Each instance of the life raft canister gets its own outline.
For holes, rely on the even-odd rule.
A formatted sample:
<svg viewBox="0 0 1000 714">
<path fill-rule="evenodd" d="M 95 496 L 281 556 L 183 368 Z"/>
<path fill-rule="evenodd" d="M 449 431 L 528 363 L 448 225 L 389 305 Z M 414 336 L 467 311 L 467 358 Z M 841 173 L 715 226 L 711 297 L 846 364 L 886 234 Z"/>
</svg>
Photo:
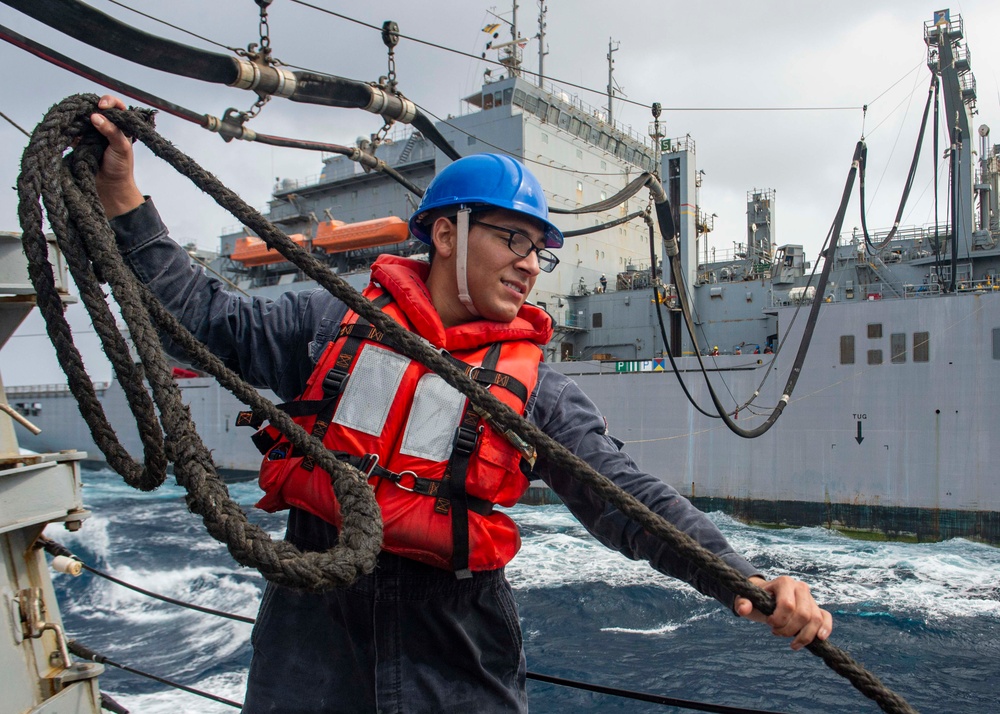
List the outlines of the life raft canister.
<svg viewBox="0 0 1000 714">
<path fill-rule="evenodd" d="M 471 571 L 492 570 L 508 563 L 520 548 L 519 530 L 509 517 L 493 510 L 493 505 L 513 506 L 529 486 L 520 451 L 476 413 L 464 396 L 422 365 L 395 351 L 377 330 L 350 310 L 343 320 L 337 338 L 326 347 L 301 396 L 281 407 L 339 458 L 366 472 L 383 516 L 383 549 L 464 576 Z M 363 293 L 389 316 L 438 347 L 448 349 L 457 364 L 505 404 L 521 415 L 536 383 L 542 345 L 551 335 L 551 321 L 544 311 L 526 304 L 511 324 L 482 320 L 444 329 L 424 286 L 427 264 L 392 256 L 381 256 L 373 267 L 372 282 Z M 297 451 L 274 427 L 268 426 L 253 437 L 264 456 L 259 481 L 265 495 L 256 506 L 271 512 L 295 506 L 340 527 L 341 516 L 329 475 Z"/>
</svg>

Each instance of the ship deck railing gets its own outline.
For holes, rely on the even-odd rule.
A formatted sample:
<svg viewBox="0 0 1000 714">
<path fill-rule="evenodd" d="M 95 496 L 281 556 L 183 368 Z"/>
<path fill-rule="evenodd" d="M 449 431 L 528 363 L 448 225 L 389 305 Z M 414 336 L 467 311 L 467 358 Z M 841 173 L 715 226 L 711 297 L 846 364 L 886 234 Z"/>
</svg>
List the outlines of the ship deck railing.
<svg viewBox="0 0 1000 714">
<path fill-rule="evenodd" d="M 943 293 L 941 285 L 937 283 L 932 283 L 928 284 L 904 284 L 904 299 L 908 299 L 939 296 Z"/>
<path fill-rule="evenodd" d="M 44 397 L 45 396 L 57 396 L 70 395 L 71 391 L 66 383 L 55 383 L 51 384 L 6 386 L 5 385 L 4 389 L 9 401 L 12 398 L 22 398 L 34 396 Z M 96 392 L 100 395 L 109 388 L 110 382 L 94 382 L 93 386 Z"/>
</svg>

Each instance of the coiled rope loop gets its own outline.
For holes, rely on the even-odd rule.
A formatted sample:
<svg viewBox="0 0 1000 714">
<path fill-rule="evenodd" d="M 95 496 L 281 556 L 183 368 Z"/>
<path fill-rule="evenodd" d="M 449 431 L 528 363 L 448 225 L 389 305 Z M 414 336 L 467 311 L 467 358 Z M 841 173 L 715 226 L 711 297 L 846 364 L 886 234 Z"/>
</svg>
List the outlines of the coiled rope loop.
<svg viewBox="0 0 1000 714">
<path fill-rule="evenodd" d="M 36 289 L 38 304 L 61 366 L 98 447 L 129 484 L 148 491 L 165 481 L 167 461 L 173 463 L 176 480 L 186 489 L 188 509 L 201 516 L 211 536 L 224 543 L 237 562 L 258 569 L 269 581 L 312 592 L 346 585 L 373 569 L 382 537 L 380 511 L 362 473 L 332 457 L 330 453 L 225 366 L 190 335 L 123 263 L 97 196 L 95 178 L 105 143 L 90 126 L 89 115 L 97 110 L 97 95 L 76 95 L 53 107 L 33 132 L 22 158 L 22 169 L 18 179 L 19 212 L 30 277 Z M 311 455 L 332 477 L 334 490 L 344 509 L 343 535 L 337 546 L 324 553 L 302 552 L 286 541 L 273 541 L 262 528 L 249 522 L 243 510 L 233 501 L 193 423 L 162 352 L 156 326 L 187 351 L 196 363 L 215 376 L 240 399 L 287 432 L 295 445 Z M 44 204 L 51 226 L 105 350 L 125 388 L 146 449 L 146 466 L 136 465 L 118 442 L 93 389 L 67 324 L 47 254 L 39 197 Z M 129 361 L 129 351 L 105 299 L 100 283 L 107 282 L 129 328 L 142 365 L 141 371 Z M 152 130 L 149 113 L 118 113 L 126 118 L 132 135 L 140 128 L 179 154 Z M 153 411 L 154 401 L 161 415 L 162 434 Z M 142 377 L 149 381 L 152 399 L 142 384 Z M 64 151 L 75 144 L 76 148 L 63 159 Z M 208 181 L 218 181 L 195 167 Z"/>
<path fill-rule="evenodd" d="M 496 428 L 515 431 L 533 444 L 552 469 L 573 473 L 579 483 L 663 540 L 676 552 L 767 615 L 774 611 L 773 598 L 715 555 L 620 488 L 532 424 L 513 412 L 439 353 L 368 302 L 316 258 L 297 245 L 241 199 L 159 135 L 139 113 L 108 110 L 102 114 L 179 171 L 315 281 L 381 331 L 401 353 L 427 366 L 467 397 Z M 160 327 L 191 354 L 193 360 L 300 445 L 333 477 L 336 494 L 344 513 L 345 527 L 341 537 L 343 552 L 356 556 L 352 564 L 361 570 L 372 563 L 345 545 L 379 536 L 379 514 L 360 475 L 330 458 L 316 441 L 304 436 L 283 414 L 244 385 L 170 318 L 144 286 L 136 286 L 134 295 L 120 295 L 110 273 L 124 268 L 101 210 L 91 205 L 85 230 L 76 231 L 81 236 L 86 235 L 88 253 L 98 264 L 101 275 L 111 283 L 115 298 L 143 301 Z M 59 165 L 62 152 L 89 127 L 89 115 L 96 110 L 96 95 L 72 96 L 52 109 L 32 135 L 19 181 L 21 221 L 27 237 L 42 245 L 40 213 L 37 209 L 37 197 L 40 186 L 47 206 L 56 197 L 56 187 L 49 184 L 65 170 Z M 157 403 L 163 416 L 176 471 L 197 463 L 197 477 L 184 475 L 182 483 L 201 486 L 202 472 L 210 470 L 211 462 L 203 447 L 194 448 L 195 434 L 179 397 L 161 403 L 160 392 L 179 392 L 163 369 L 163 374 L 148 374 Z M 842 650 L 828 642 L 816 640 L 807 648 L 888 713 L 912 714 L 916 711 Z M 244 513 L 230 514 L 228 493 L 219 503 L 189 495 L 189 507 L 201 514 L 213 536 L 232 519 L 246 523 Z M 92 175 L 97 169 L 97 152 L 88 152 L 86 175 L 76 177 L 87 186 L 81 191 L 97 204 Z M 141 330 L 143 363 L 159 352 L 159 344 L 151 329 Z M 275 568 L 264 576 L 286 583 L 292 579 Z M 239 563 L 244 550 L 226 541 Z M 299 554 L 288 563 L 310 562 L 307 555 Z M 186 418 L 185 426 L 175 425 L 179 413 Z M 95 255 L 98 242 L 103 248 L 101 257 Z M 84 216 L 76 217 L 78 227 Z"/>
</svg>

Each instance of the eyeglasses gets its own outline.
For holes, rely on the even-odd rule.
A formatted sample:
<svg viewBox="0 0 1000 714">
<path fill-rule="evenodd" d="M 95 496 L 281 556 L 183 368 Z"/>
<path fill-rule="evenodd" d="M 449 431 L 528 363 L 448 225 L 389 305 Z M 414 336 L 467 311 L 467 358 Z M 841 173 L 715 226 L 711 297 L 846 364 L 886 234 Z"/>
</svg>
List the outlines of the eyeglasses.
<svg viewBox="0 0 1000 714">
<path fill-rule="evenodd" d="M 507 247 L 516 255 L 520 257 L 528 257 L 533 251 L 536 253 L 540 271 L 548 273 L 552 272 L 559 263 L 559 260 L 553 252 L 547 249 L 538 247 L 527 234 L 522 231 L 498 226 L 475 219 L 470 219 L 470 224 L 480 225 L 496 232 L 506 234 Z"/>
</svg>

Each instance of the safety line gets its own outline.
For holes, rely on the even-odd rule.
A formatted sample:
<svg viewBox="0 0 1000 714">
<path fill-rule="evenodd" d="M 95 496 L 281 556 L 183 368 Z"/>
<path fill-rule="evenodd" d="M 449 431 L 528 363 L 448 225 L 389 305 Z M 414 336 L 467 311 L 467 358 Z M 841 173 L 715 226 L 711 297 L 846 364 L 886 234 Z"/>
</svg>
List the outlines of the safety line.
<svg viewBox="0 0 1000 714">
<path fill-rule="evenodd" d="M 662 695 L 617 688 L 527 671 L 527 678 L 546 683 L 619 697 L 699 711 L 714 712 L 721 714 L 783 714 L 778 712 L 720 705 L 676 698 Z M 79 562 L 84 569 L 91 573 L 116 584 L 147 596 L 170 604 L 216 616 L 251 624 L 255 624 L 255 619 L 204 607 L 152 592 L 119 579 L 86 564 L 62 544 L 43 536 L 37 541 L 50 555 L 67 557 Z M 239 703 L 201 691 L 149 673 L 114 662 L 74 641 L 70 641 L 69 648 L 72 653 L 82 658 L 108 665 L 232 706 L 239 708 Z"/>
<path fill-rule="evenodd" d="M 117 668 L 130 673 L 135 674 L 195 695 L 221 703 L 238 709 L 242 709 L 242 704 L 177 682 L 148 672 L 115 662 L 74 640 L 70 640 L 67 644 L 69 651 L 80 658 Z"/>
</svg>

